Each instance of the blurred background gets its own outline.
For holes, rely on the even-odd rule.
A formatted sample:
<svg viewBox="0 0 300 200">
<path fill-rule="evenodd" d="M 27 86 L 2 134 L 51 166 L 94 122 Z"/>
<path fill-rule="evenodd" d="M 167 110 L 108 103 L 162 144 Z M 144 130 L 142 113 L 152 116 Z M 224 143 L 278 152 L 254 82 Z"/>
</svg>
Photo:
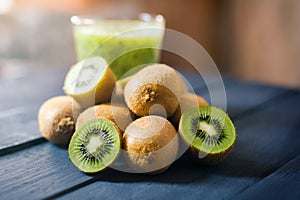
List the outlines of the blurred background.
<svg viewBox="0 0 300 200">
<path fill-rule="evenodd" d="M 17 65 L 43 67 L 55 67 L 68 66 L 74 63 L 76 59 L 72 35 L 72 29 L 69 19 L 71 15 L 86 14 L 132 13 L 141 12 L 159 13 L 165 16 L 168 28 L 184 33 L 199 42 L 209 53 L 222 73 L 240 79 L 300 89 L 300 0 L 294 0 L 199 0 L 191 0 L 187 1 L 177 0 L 65 0 L 56 1 L 35 0 L 0 0 L 0 75 L 2 66 L 13 66 Z M 182 70 L 188 70 L 192 68 L 186 61 L 165 51 L 162 56 L 162 61 Z"/>
</svg>

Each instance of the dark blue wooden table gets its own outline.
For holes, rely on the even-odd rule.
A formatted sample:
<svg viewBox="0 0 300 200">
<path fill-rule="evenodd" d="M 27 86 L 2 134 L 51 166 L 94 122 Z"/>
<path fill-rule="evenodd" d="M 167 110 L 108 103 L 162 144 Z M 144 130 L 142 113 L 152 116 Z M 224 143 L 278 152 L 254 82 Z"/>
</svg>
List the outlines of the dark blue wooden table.
<svg viewBox="0 0 300 200">
<path fill-rule="evenodd" d="M 300 92 L 293 90 L 237 81 L 229 78 L 224 79 L 227 98 L 227 111 L 231 117 L 237 129 L 237 142 L 231 154 L 220 164 L 216 166 L 201 166 L 184 157 L 179 158 L 164 174 L 154 176 L 139 174 L 129 174 L 109 169 L 96 175 L 89 175 L 82 173 L 74 167 L 68 158 L 68 154 L 66 150 L 55 146 L 43 139 L 39 133 L 37 121 L 37 112 L 43 101 L 53 96 L 63 94 L 61 89 L 67 68 L 59 69 L 28 69 L 22 76 L 11 78 L 0 75 L 0 167 L 0 199 L 112 199 L 255 199 L 300 199 Z M 197 94 L 204 96 L 209 102 L 210 98 L 207 88 L 202 79 L 191 75 L 187 75 Z M 207 84 L 214 85 L 214 78 Z"/>
</svg>

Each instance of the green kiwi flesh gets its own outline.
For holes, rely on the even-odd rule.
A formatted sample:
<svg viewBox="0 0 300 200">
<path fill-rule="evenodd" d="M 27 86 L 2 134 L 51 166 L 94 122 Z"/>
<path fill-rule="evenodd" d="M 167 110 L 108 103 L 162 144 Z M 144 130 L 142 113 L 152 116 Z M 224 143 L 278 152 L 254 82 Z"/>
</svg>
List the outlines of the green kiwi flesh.
<svg viewBox="0 0 300 200">
<path fill-rule="evenodd" d="M 194 155 L 196 155 L 199 159 L 205 163 L 210 164 L 215 164 L 224 159 L 227 155 L 231 149 L 234 143 L 236 138 L 236 134 L 234 126 L 231 120 L 227 114 L 222 110 L 218 108 L 210 106 L 200 106 L 188 110 L 182 115 L 179 126 L 179 130 L 180 134 L 184 140 L 190 147 L 190 149 Z"/>
<path fill-rule="evenodd" d="M 120 138 L 120 131 L 113 122 L 106 119 L 93 119 L 88 121 L 81 126 L 74 134 L 71 139 L 69 146 L 69 156 L 74 165 L 80 170 L 87 173 L 95 173 L 100 171 L 112 164 L 119 154 L 121 141 Z"/>
</svg>

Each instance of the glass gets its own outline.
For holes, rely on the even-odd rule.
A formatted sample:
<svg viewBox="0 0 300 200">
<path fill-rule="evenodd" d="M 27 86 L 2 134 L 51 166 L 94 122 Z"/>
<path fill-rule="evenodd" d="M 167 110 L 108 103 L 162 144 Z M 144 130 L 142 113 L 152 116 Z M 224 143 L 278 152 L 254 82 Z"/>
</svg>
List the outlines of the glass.
<svg viewBox="0 0 300 200">
<path fill-rule="evenodd" d="M 135 67 L 150 63 L 155 63 L 159 61 L 160 55 L 160 46 L 161 48 L 164 32 L 165 24 L 165 20 L 162 15 L 151 15 L 147 13 L 142 13 L 135 17 L 129 17 L 125 18 L 117 17 L 112 17 L 108 18 L 102 17 L 94 17 L 74 16 L 70 18 L 73 25 L 73 32 L 77 57 L 78 61 L 85 59 L 88 57 L 99 56 L 105 58 L 118 79 L 120 79 L 126 72 Z"/>
</svg>

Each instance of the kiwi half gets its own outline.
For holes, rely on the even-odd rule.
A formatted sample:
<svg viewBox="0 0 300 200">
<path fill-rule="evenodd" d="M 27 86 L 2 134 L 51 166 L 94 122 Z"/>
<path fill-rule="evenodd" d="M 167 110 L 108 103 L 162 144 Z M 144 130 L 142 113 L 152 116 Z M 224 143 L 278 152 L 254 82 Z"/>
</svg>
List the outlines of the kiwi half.
<svg viewBox="0 0 300 200">
<path fill-rule="evenodd" d="M 65 93 L 77 100 L 83 108 L 87 108 L 96 104 L 109 102 L 111 99 L 112 93 L 116 83 L 116 78 L 112 71 L 109 67 L 105 59 L 98 57 L 91 57 L 79 62 L 73 66 L 71 68 L 67 74 L 65 80 L 63 88 Z"/>
<path fill-rule="evenodd" d="M 196 94 L 192 93 L 185 93 L 179 97 L 179 105 L 174 114 L 170 117 L 169 118 L 170 122 L 171 122 L 177 130 L 179 122 L 180 120 L 182 112 L 183 113 L 189 109 L 194 107 L 203 106 L 207 106 L 209 105 L 204 98 Z"/>
<path fill-rule="evenodd" d="M 231 120 L 226 113 L 222 110 L 218 108 L 210 106 L 201 106 L 190 109 L 183 114 L 180 120 L 179 126 L 179 130 L 180 134 L 184 140 L 190 147 L 191 152 L 197 159 L 203 163 L 208 164 L 214 164 L 218 163 L 226 157 L 230 151 L 234 144 L 236 138 L 236 134 L 234 126 Z"/>
<path fill-rule="evenodd" d="M 78 129 L 74 134 L 71 139 L 69 146 L 69 156 L 73 164 L 80 170 L 87 173 L 93 173 L 98 172 L 104 169 L 110 165 L 115 161 L 118 156 L 120 151 L 121 139 L 120 131 L 116 125 L 112 122 L 106 119 L 92 119 L 87 122 Z"/>
</svg>

